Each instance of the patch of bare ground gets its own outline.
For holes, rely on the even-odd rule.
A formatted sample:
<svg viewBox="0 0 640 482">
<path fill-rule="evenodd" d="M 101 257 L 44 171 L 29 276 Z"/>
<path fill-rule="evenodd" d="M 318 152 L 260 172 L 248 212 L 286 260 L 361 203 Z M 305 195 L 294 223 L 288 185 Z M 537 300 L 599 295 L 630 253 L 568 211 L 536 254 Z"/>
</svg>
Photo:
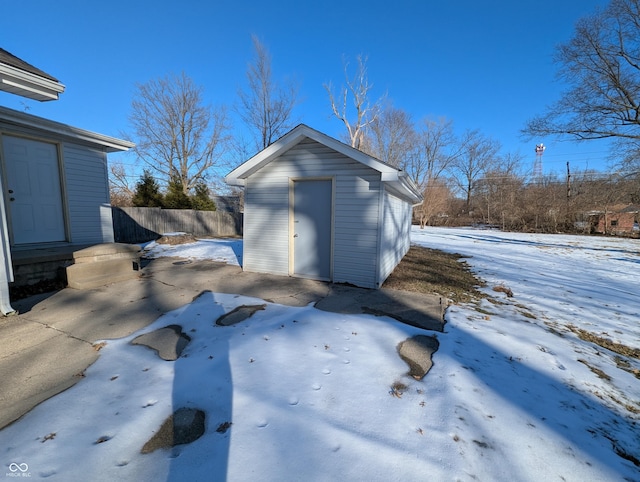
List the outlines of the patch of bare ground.
<svg viewBox="0 0 640 482">
<path fill-rule="evenodd" d="M 608 339 L 585 330 L 570 324 L 566 326 L 581 339 L 595 344 L 621 355 L 637 359 L 640 359 L 640 349 L 632 348 L 622 344 L 614 342 Z"/>
<path fill-rule="evenodd" d="M 590 342 L 624 357 L 632 358 L 640 360 L 640 349 L 629 347 L 623 344 L 614 342 L 606 338 L 569 324 L 567 328 L 578 336 L 582 340 Z M 630 362 L 619 356 L 615 357 L 616 366 L 620 369 L 624 370 L 632 374 L 637 378 L 640 379 L 640 370 L 632 366 Z"/>
<path fill-rule="evenodd" d="M 191 234 L 185 233 L 176 234 L 164 235 L 155 241 L 159 244 L 164 244 L 175 245 L 195 243 L 198 240 Z"/>
<path fill-rule="evenodd" d="M 428 294 L 436 293 L 446 297 L 455 303 L 473 302 L 486 296 L 477 289 L 485 283 L 476 278 L 471 271 L 469 265 L 461 260 L 465 256 L 458 254 L 453 254 L 429 248 L 418 246 L 411 246 L 408 252 L 385 282 L 383 288 L 418 292 Z"/>
<path fill-rule="evenodd" d="M 605 373 L 605 372 L 598 368 L 589 364 L 586 360 L 582 359 L 578 359 L 577 361 L 585 365 L 586 366 L 595 374 L 600 378 L 604 380 L 609 381 L 611 380 L 611 377 Z"/>
</svg>

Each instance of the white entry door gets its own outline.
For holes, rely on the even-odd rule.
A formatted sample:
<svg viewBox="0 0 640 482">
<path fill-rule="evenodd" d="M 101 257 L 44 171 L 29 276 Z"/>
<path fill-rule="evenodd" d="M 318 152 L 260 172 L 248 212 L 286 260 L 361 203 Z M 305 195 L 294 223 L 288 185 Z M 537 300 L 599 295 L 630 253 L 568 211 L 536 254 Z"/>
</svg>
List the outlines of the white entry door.
<svg viewBox="0 0 640 482">
<path fill-rule="evenodd" d="M 11 222 L 11 230 L 14 244 L 21 244 L 66 241 L 57 146 L 53 144 L 11 136 L 3 136 L 2 140 L 7 176 L 6 184 L 8 205 Z"/>
<path fill-rule="evenodd" d="M 332 232 L 331 228 L 332 206 L 332 180 L 300 180 L 293 183 L 294 198 L 293 215 L 293 275 L 301 277 L 322 280 L 331 280 L 331 241 Z"/>
</svg>

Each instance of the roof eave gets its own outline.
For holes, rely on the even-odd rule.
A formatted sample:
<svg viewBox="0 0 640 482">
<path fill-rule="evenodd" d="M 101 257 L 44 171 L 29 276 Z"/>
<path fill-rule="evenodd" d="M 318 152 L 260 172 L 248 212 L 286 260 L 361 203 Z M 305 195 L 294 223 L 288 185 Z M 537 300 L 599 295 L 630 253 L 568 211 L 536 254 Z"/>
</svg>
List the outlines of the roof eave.
<svg viewBox="0 0 640 482">
<path fill-rule="evenodd" d="M 289 149 L 302 140 L 306 136 L 300 132 L 294 133 L 295 129 L 289 134 L 284 136 L 255 155 L 230 172 L 224 179 L 227 184 L 238 186 L 244 186 L 246 178 L 254 173 L 270 162 L 281 153 Z"/>
<path fill-rule="evenodd" d="M 65 86 L 60 82 L 50 79 L 4 64 L 0 64 L 0 90 L 18 95 L 35 100 L 42 101 L 58 100 L 60 93 L 64 92 Z"/>
<path fill-rule="evenodd" d="M 15 110 L 0 106 L 0 119 L 4 122 L 18 126 L 22 126 L 40 130 L 49 133 L 100 146 L 108 153 L 126 151 L 135 147 L 133 142 L 128 141 L 71 126 L 65 124 L 24 113 Z"/>
<path fill-rule="evenodd" d="M 395 191 L 415 206 L 422 204 L 424 199 L 422 194 L 417 186 L 405 171 L 395 170 L 394 172 L 384 173 L 381 176 L 381 181 L 392 187 Z"/>
<path fill-rule="evenodd" d="M 398 177 L 398 170 L 356 149 L 305 125 L 300 124 L 275 142 L 230 172 L 225 178 L 225 182 L 231 185 L 243 186 L 245 179 L 304 139 L 308 138 L 320 143 L 379 172 L 384 176 L 389 176 L 394 179 Z"/>
</svg>

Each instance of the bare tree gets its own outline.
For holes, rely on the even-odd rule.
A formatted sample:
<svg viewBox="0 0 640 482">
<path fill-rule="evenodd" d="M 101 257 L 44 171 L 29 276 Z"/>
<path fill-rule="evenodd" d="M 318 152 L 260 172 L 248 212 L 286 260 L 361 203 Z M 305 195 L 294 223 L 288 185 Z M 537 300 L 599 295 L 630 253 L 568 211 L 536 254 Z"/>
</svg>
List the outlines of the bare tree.
<svg viewBox="0 0 640 482">
<path fill-rule="evenodd" d="M 114 161 L 109 164 L 109 181 L 110 199 L 111 205 L 121 207 L 128 206 L 132 206 L 132 199 L 135 190 L 131 184 L 132 175 L 123 163 L 118 161 Z"/>
<path fill-rule="evenodd" d="M 332 84 L 323 84 L 328 93 L 332 111 L 336 118 L 343 122 L 347 129 L 350 145 L 358 149 L 362 147 L 367 128 L 379 115 L 381 104 L 381 99 L 372 104 L 369 97 L 373 85 L 369 83 L 366 65 L 367 58 L 361 55 L 357 56 L 357 66 L 353 77 L 349 77 L 348 62 L 344 62 L 344 69 L 346 86 L 341 87 L 340 92 L 335 96 Z M 349 98 L 354 106 L 349 108 Z M 353 110 L 353 118 L 351 114 Z"/>
<path fill-rule="evenodd" d="M 460 154 L 460 146 L 454 135 L 452 121 L 442 118 L 435 119 L 426 118 L 421 122 L 421 127 L 416 134 L 415 141 L 405 164 L 405 169 L 417 185 L 423 187 L 434 181 L 438 181 L 443 174 Z"/>
<path fill-rule="evenodd" d="M 514 224 L 518 224 L 516 217 L 519 197 L 524 186 L 524 176 L 518 173 L 523 156 L 516 154 L 509 153 L 504 156 L 497 158 L 478 181 L 474 195 L 475 200 L 474 205 L 478 207 L 483 216 L 485 222 L 489 224 L 501 224 L 503 228 L 513 228 Z"/>
<path fill-rule="evenodd" d="M 405 169 L 410 150 L 415 141 L 415 133 L 412 121 L 410 115 L 403 110 L 396 108 L 393 105 L 389 104 L 382 109 L 377 117 L 371 122 L 369 132 L 361 146 L 362 150 L 383 161 L 401 169 Z"/>
<path fill-rule="evenodd" d="M 132 104 L 132 110 L 129 118 L 136 140 L 135 152 L 141 160 L 158 173 L 161 180 L 167 184 L 172 180 L 180 182 L 184 195 L 197 185 L 218 162 L 226 147 L 228 128 L 225 109 L 221 108 L 214 110 L 203 104 L 202 91 L 185 73 L 180 75 L 171 75 L 136 86 L 136 91 Z"/>
<path fill-rule="evenodd" d="M 414 208 L 414 214 L 418 219 L 421 229 L 428 225 L 434 225 L 439 218 L 446 218 L 446 212 L 449 206 L 452 195 L 450 188 L 444 180 L 430 179 L 424 188 L 423 193 L 424 200 L 422 204 Z"/>
<path fill-rule="evenodd" d="M 471 131 L 466 131 L 460 142 L 460 153 L 450 165 L 450 170 L 454 176 L 455 183 L 464 194 L 466 201 L 466 210 L 468 214 L 471 207 L 471 203 L 472 193 L 478 179 L 480 179 L 485 172 L 489 170 L 492 164 L 496 159 L 497 154 L 500 148 L 500 144 L 496 141 L 485 136 L 476 130 Z"/>
<path fill-rule="evenodd" d="M 531 136 L 567 135 L 577 140 L 612 138 L 635 141 L 640 140 L 640 0 L 613 0 L 606 8 L 578 21 L 573 39 L 559 47 L 556 56 L 556 62 L 560 65 L 559 76 L 571 86 L 546 113 L 529 121 L 523 132 Z"/>
<path fill-rule="evenodd" d="M 298 104 L 297 97 L 298 88 L 293 82 L 280 86 L 275 83 L 272 77 L 271 56 L 268 50 L 260 41 L 257 36 L 253 35 L 252 40 L 255 52 L 255 59 L 248 65 L 246 74 L 248 85 L 247 90 L 238 90 L 239 103 L 236 110 L 242 119 L 255 132 L 256 146 L 260 151 L 272 143 L 293 126 L 291 118 L 293 109 Z"/>
<path fill-rule="evenodd" d="M 640 139 L 636 140 L 626 140 L 617 142 L 610 157 L 612 157 L 616 167 L 622 175 L 634 184 L 635 194 L 633 202 L 640 203 Z"/>
</svg>

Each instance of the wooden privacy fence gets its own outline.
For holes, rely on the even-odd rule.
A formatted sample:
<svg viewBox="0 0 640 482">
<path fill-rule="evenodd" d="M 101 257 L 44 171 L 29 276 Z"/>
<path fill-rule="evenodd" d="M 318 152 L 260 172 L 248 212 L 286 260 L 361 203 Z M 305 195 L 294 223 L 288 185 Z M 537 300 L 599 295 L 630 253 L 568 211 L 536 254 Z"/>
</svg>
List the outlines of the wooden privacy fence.
<svg viewBox="0 0 640 482">
<path fill-rule="evenodd" d="M 158 239 L 163 233 L 176 232 L 184 232 L 199 236 L 233 236 L 242 235 L 242 215 L 237 213 L 172 209 L 137 207 L 112 207 L 112 215 L 115 241 L 125 243 L 140 243 Z"/>
</svg>

